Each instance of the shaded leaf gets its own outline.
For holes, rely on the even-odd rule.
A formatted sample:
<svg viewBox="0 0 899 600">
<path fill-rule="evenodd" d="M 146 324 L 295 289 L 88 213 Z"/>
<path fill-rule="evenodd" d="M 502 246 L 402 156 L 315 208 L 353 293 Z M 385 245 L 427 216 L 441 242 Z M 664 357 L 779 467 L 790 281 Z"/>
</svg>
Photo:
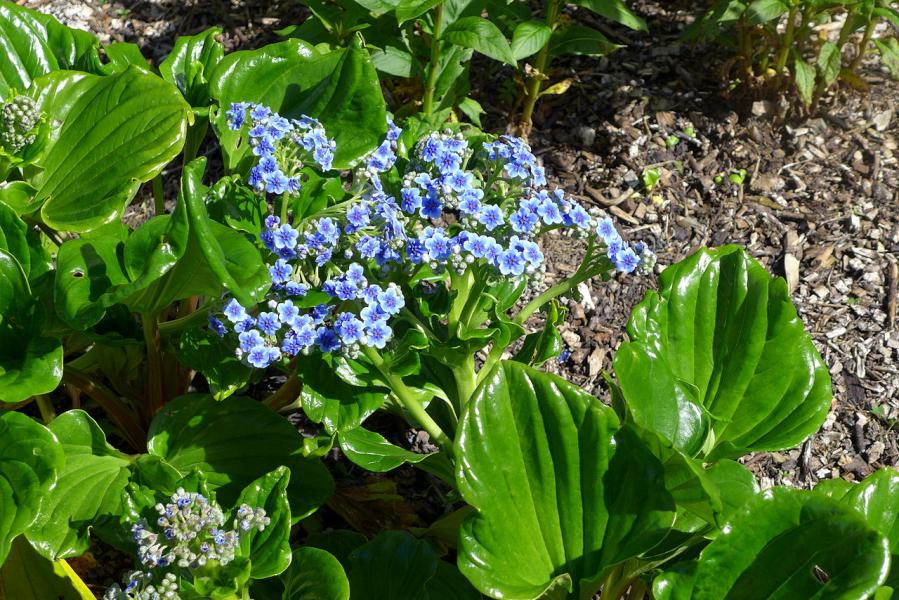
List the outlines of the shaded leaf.
<svg viewBox="0 0 899 600">
<path fill-rule="evenodd" d="M 324 550 L 312 547 L 302 547 L 294 550 L 289 568 L 281 574 L 280 579 L 284 585 L 283 600 L 350 600 L 350 585 L 342 566 L 334 556 Z"/>
</svg>

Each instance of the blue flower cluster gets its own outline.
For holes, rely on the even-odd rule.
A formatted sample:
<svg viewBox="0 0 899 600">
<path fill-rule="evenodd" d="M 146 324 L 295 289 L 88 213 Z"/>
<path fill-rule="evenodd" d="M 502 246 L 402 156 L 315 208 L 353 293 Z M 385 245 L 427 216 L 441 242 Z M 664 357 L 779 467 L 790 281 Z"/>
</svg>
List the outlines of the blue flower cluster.
<svg viewBox="0 0 899 600">
<path fill-rule="evenodd" d="M 340 207 L 292 224 L 270 215 L 259 238 L 272 257 L 269 269 L 272 285 L 267 305 L 260 312 L 230 299 L 221 315 L 210 315 L 210 326 L 221 336 L 236 333 L 239 357 L 252 367 L 263 368 L 279 360 L 315 351 L 356 355 L 364 346 L 381 350 L 393 335 L 391 320 L 402 312 L 406 303 L 399 285 L 425 266 L 437 274 L 449 271 L 460 275 L 470 268 L 492 281 L 525 277 L 536 287 L 542 285 L 546 265 L 537 239 L 544 233 L 558 229 L 584 239 L 595 232 L 611 264 L 624 274 L 651 263 L 652 253 L 642 245 L 629 246 L 618 233 L 610 219 L 591 213 L 560 189 L 547 190 L 545 173 L 524 140 L 506 135 L 473 149 L 462 135 L 433 133 L 418 143 L 402 176 L 386 175 L 397 163 L 397 142 L 402 131 L 390 120 L 385 141 L 361 160 L 349 187 L 357 193 Z"/>
<path fill-rule="evenodd" d="M 259 159 L 249 172 L 248 184 L 255 189 L 273 194 L 298 194 L 301 188 L 300 171 L 304 165 L 304 160 L 312 159 L 323 171 L 331 170 L 336 144 L 326 136 L 324 128 L 318 120 L 305 116 L 298 119 L 288 119 L 275 113 L 268 106 L 242 102 L 232 104 L 226 113 L 229 128 L 238 132 L 246 127 L 249 141 L 253 153 Z"/>
</svg>

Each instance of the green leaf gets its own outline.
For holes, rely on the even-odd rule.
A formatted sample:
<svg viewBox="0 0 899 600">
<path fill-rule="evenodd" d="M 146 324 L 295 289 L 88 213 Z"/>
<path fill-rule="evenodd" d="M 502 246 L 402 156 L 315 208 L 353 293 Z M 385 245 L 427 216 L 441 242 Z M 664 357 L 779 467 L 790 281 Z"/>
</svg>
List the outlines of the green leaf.
<svg viewBox="0 0 899 600">
<path fill-rule="evenodd" d="M 251 574 L 254 579 L 261 579 L 275 576 L 283 572 L 291 562 L 291 550 L 289 541 L 291 524 L 291 515 L 286 491 L 290 477 L 290 472 L 287 467 L 281 466 L 256 480 L 243 490 L 235 505 L 234 517 L 240 506 L 245 504 L 252 508 L 263 508 L 271 522 L 262 532 L 253 529 L 240 537 L 241 553 L 251 560 Z"/>
<path fill-rule="evenodd" d="M 377 537 L 353 551 L 350 556 L 349 582 L 353 600 L 403 600 L 426 597 L 425 587 L 427 583 L 436 573 L 438 560 L 428 543 L 417 539 L 407 532 L 395 531 L 380 532 Z"/>
<path fill-rule="evenodd" d="M 516 61 L 521 60 L 538 52 L 548 43 L 552 32 L 549 26 L 542 22 L 531 20 L 518 24 L 514 30 L 511 45 L 511 49 L 513 57 Z"/>
<path fill-rule="evenodd" d="M 87 68 L 91 64 L 99 64 L 98 48 L 99 42 L 96 37 L 87 32 L 62 26 L 54 17 L 5 1 L 0 3 L 0 54 L 5 58 L 0 64 L 0 98 L 6 98 L 12 88 L 22 92 L 29 88 L 33 79 L 59 69 Z"/>
<path fill-rule="evenodd" d="M 0 600 L 32 599 L 77 600 L 96 600 L 95 596 L 85 584 L 64 560 L 53 562 L 37 553 L 22 536 L 13 542 L 11 551 L 5 563 L 0 559 Z"/>
<path fill-rule="evenodd" d="M 0 566 L 7 559 L 14 538 L 25 531 L 40 515 L 42 501 L 56 483 L 58 472 L 63 468 L 64 460 L 63 453 L 56 438 L 48 429 L 21 413 L 9 411 L 0 415 L 0 504 L 4 508 L 0 514 Z"/>
<path fill-rule="evenodd" d="M 55 229 L 82 232 L 95 229 L 118 218 L 136 194 L 140 184 L 154 178 L 179 153 L 184 142 L 190 109 L 176 88 L 154 75 L 132 66 L 119 74 L 107 76 L 60 74 L 61 79 L 42 79 L 36 86 L 62 84 L 62 93 L 43 94 L 40 110 L 63 122 L 39 163 L 42 169 L 31 181 L 38 191 L 33 203 L 42 204 L 41 215 L 44 222 Z"/>
<path fill-rule="evenodd" d="M 40 304 L 32 295 L 24 270 L 18 260 L 5 250 L 0 250 L 0 401 L 11 403 L 23 401 L 34 395 L 48 393 L 57 387 L 62 376 L 63 364 L 63 351 L 61 341 L 58 337 L 43 337 L 44 315 Z"/>
<path fill-rule="evenodd" d="M 801 99 L 807 107 L 813 101 L 816 79 L 816 72 L 814 67 L 806 62 L 797 52 L 794 56 L 794 80 Z"/>
<path fill-rule="evenodd" d="M 477 101 L 470 97 L 464 97 L 458 104 L 458 108 L 469 120 L 473 124 L 477 127 L 481 127 L 481 115 L 485 112 L 482 106 Z"/>
<path fill-rule="evenodd" d="M 17 260 L 27 278 L 30 273 L 31 252 L 27 238 L 29 227 L 21 220 L 13 209 L 0 201 L 0 250 L 6 251 Z"/>
<path fill-rule="evenodd" d="M 497 26 L 488 20 L 478 16 L 471 16 L 459 19 L 444 31 L 441 39 L 452 44 L 472 49 L 495 60 L 508 64 L 514 65 L 516 61 L 509 43 Z"/>
<path fill-rule="evenodd" d="M 456 566 L 443 560 L 438 560 L 436 574 L 426 583 L 427 600 L 481 600 L 482 596 L 460 572 Z"/>
<path fill-rule="evenodd" d="M 415 453 L 404 449 L 389 442 L 380 434 L 360 427 L 341 431 L 338 436 L 341 449 L 349 460 L 367 470 L 377 472 L 384 472 L 392 470 L 406 463 L 417 463 L 428 458 L 428 454 Z"/>
<path fill-rule="evenodd" d="M 364 535 L 355 531 L 343 529 L 336 529 L 315 533 L 311 533 L 304 542 L 306 546 L 321 549 L 326 551 L 335 557 L 345 568 L 349 567 L 349 557 L 353 550 L 364 544 L 368 541 Z"/>
<path fill-rule="evenodd" d="M 395 77 L 408 78 L 412 76 L 414 60 L 412 55 L 408 52 L 397 47 L 388 45 L 381 49 L 371 48 L 371 56 L 372 62 L 376 69 L 381 72 Z"/>
<path fill-rule="evenodd" d="M 789 11 L 789 7 L 784 0 L 753 0 L 747 9 L 748 13 L 749 22 L 753 24 L 761 24 L 778 19 Z"/>
<path fill-rule="evenodd" d="M 842 62 L 840 48 L 831 42 L 824 42 L 821 47 L 817 60 L 817 67 L 821 77 L 822 84 L 825 88 L 831 86 L 838 79 L 842 66 Z"/>
<path fill-rule="evenodd" d="M 27 532 L 28 539 L 40 553 L 54 560 L 83 554 L 89 547 L 89 532 L 91 527 L 110 519 L 116 523 L 124 511 L 122 494 L 130 478 L 130 459 L 107 443 L 103 432 L 94 420 L 83 410 L 69 410 L 50 422 L 49 428 L 58 438 L 65 456 L 64 466 L 60 471 L 56 486 L 45 496 L 42 511 L 46 515 Z"/>
<path fill-rule="evenodd" d="M 218 39 L 223 31 L 218 27 L 212 27 L 196 35 L 178 37 L 171 52 L 159 66 L 161 76 L 167 81 L 177 86 L 188 103 L 194 107 L 208 106 L 211 100 L 209 96 L 209 79 L 215 67 L 224 58 L 224 46 Z"/>
<path fill-rule="evenodd" d="M 303 388 L 300 396 L 301 404 L 305 413 L 312 421 L 323 424 L 328 433 L 349 431 L 358 427 L 386 401 L 389 392 L 384 388 L 370 385 L 365 381 L 347 382 L 347 378 L 340 375 L 341 365 L 329 364 L 324 357 L 314 355 L 297 360 L 297 371 L 303 382 Z"/>
<path fill-rule="evenodd" d="M 881 468 L 857 485 L 841 480 L 823 481 L 817 485 L 814 491 L 824 493 L 838 500 L 844 505 L 852 508 L 865 517 L 867 524 L 881 533 L 889 542 L 891 558 L 891 569 L 885 584 L 894 588 L 899 588 L 899 471 L 892 468 Z"/>
<path fill-rule="evenodd" d="M 894 79 L 899 79 L 899 41 L 895 37 L 884 39 L 874 39 L 874 43 L 880 53 L 882 61 L 886 65 Z"/>
<path fill-rule="evenodd" d="M 644 20 L 636 15 L 626 6 L 622 0 L 575 0 L 574 4 L 585 7 L 599 15 L 637 31 L 647 31 L 647 26 Z"/>
<path fill-rule="evenodd" d="M 521 348 L 512 359 L 538 368 L 549 360 L 558 356 L 561 352 L 564 346 L 558 327 L 564 322 L 565 310 L 560 308 L 557 302 L 553 301 L 545 312 L 546 321 L 542 330 L 529 334 L 525 338 Z"/>
<path fill-rule="evenodd" d="M 233 343 L 229 343 L 207 328 L 186 330 L 180 337 L 175 353 L 182 364 L 203 374 L 209 386 L 211 395 L 217 400 L 222 400 L 237 392 L 248 384 L 254 370 L 236 358 Z"/>
<path fill-rule="evenodd" d="M 400 0 L 397 5 L 395 13 L 397 20 L 400 25 L 410 20 L 417 18 L 441 2 L 443 0 Z"/>
<path fill-rule="evenodd" d="M 462 524 L 458 559 L 459 569 L 484 595 L 513 598 L 588 598 L 599 589 L 602 577 L 617 564 L 650 550 L 664 538 L 674 521 L 674 503 L 664 486 L 662 466 L 630 429 L 619 429 L 615 413 L 589 394 L 558 377 L 538 372 L 517 362 L 504 362 L 484 381 L 463 414 L 457 436 L 457 484 L 462 497 L 476 509 Z"/>
<path fill-rule="evenodd" d="M 614 367 L 631 414 L 637 424 L 654 430 L 683 450 L 695 451 L 704 413 L 711 419 L 710 433 L 704 440 L 700 454 L 710 460 L 722 457 L 737 457 L 752 451 L 782 449 L 796 445 L 820 427 L 830 407 L 831 393 L 829 373 L 792 305 L 785 281 L 771 276 L 739 247 L 728 246 L 713 250 L 703 249 L 663 271 L 658 292 L 650 291 L 632 313 L 627 329 L 631 342 L 622 345 Z M 687 412 L 695 397 L 697 408 Z"/>
<path fill-rule="evenodd" d="M 854 511 L 818 493 L 784 488 L 776 488 L 759 495 L 731 520 L 722 533 L 699 555 L 692 596 L 693 600 L 717 600 L 721 598 L 752 597 L 776 599 L 811 598 L 862 598 L 873 592 L 885 577 L 889 561 L 888 541 L 870 526 Z"/>
<path fill-rule="evenodd" d="M 227 127 L 225 111 L 233 102 L 248 101 L 264 104 L 288 118 L 297 118 L 303 114 L 319 119 L 325 128 L 328 136 L 336 141 L 334 169 L 343 169 L 377 146 L 386 130 L 386 109 L 375 69 L 368 52 L 362 46 L 357 36 L 349 47 L 324 54 L 315 54 L 309 46 L 297 40 L 290 40 L 251 51 L 240 51 L 229 54 L 215 69 L 210 80 L 210 94 L 219 101 L 221 107 L 213 122 L 225 154 L 226 166 L 231 171 L 246 172 L 254 158 L 246 144 L 238 147 L 240 133 L 231 131 Z"/>
<path fill-rule="evenodd" d="M 604 56 L 623 46 L 612 42 L 597 30 L 579 25 L 568 25 L 557 30 L 551 35 L 550 46 L 550 54 L 553 56 L 568 55 Z"/>
<path fill-rule="evenodd" d="M 302 547 L 294 550 L 289 568 L 279 576 L 284 586 L 283 600 L 350 600 L 350 585 L 342 566 L 334 556 L 324 550 L 311 547 Z"/>
<path fill-rule="evenodd" d="M 247 398 L 233 397 L 217 402 L 208 396 L 195 394 L 181 397 L 167 404 L 152 422 L 148 436 L 148 449 L 150 453 L 161 457 L 185 475 L 196 466 L 205 473 L 221 504 L 233 504 L 240 490 L 262 475 L 283 465 L 290 469 L 291 479 L 287 490 L 293 520 L 299 520 L 314 511 L 333 493 L 334 483 L 324 466 L 318 461 L 307 460 L 302 455 L 302 438 L 296 429 L 286 420 L 255 401 Z"/>
</svg>

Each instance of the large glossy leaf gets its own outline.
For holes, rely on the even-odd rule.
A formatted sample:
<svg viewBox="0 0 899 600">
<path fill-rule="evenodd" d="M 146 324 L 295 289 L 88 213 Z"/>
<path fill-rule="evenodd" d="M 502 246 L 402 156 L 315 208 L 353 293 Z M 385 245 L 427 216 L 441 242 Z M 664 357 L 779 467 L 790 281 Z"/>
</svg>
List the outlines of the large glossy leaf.
<svg viewBox="0 0 899 600">
<path fill-rule="evenodd" d="M 631 342 L 623 344 L 613 364 L 631 415 L 637 423 L 658 433 L 683 450 L 711 458 L 736 457 L 751 451 L 780 449 L 796 445 L 821 425 L 831 404 L 831 386 L 828 372 L 791 303 L 785 281 L 770 277 L 763 267 L 734 245 L 714 250 L 704 249 L 663 271 L 659 292 L 650 292 L 634 310 L 627 327 Z"/>
<path fill-rule="evenodd" d="M 289 542 L 291 522 L 290 509 L 286 492 L 291 472 L 285 467 L 279 467 L 255 481 L 242 491 L 235 505 L 237 509 L 244 503 L 253 508 L 263 508 L 271 522 L 263 531 L 253 530 L 241 536 L 241 549 L 244 555 L 251 559 L 251 574 L 254 579 L 262 579 L 280 574 L 291 563 L 291 550 Z"/>
<path fill-rule="evenodd" d="M 217 497 L 223 505 L 233 504 L 241 489 L 259 477 L 283 465 L 290 469 L 290 483 L 287 490 L 293 520 L 297 520 L 311 513 L 332 494 L 335 484 L 321 462 L 305 459 L 302 454 L 302 437 L 289 422 L 257 402 L 247 398 L 231 397 L 219 402 L 206 395 L 187 395 L 168 403 L 154 420 L 150 427 L 148 447 L 150 453 L 161 457 L 184 474 L 197 466 L 207 475 L 209 486 L 216 489 Z"/>
<path fill-rule="evenodd" d="M 226 166 L 233 171 L 246 171 L 252 158 L 246 145 L 238 147 L 239 134 L 227 128 L 225 110 L 234 102 L 247 101 L 265 104 L 286 117 L 296 118 L 304 114 L 321 120 L 329 137 L 336 141 L 335 168 L 346 168 L 357 159 L 377 146 L 386 129 L 386 109 L 375 69 L 368 54 L 357 37 L 349 47 L 322 54 L 315 52 L 309 45 L 297 40 L 290 40 L 251 51 L 240 51 L 229 54 L 214 71 L 210 83 L 210 93 L 221 105 L 214 124 L 226 158 Z"/>
<path fill-rule="evenodd" d="M 153 179 L 180 151 L 184 142 L 190 109 L 174 86 L 158 77 L 136 67 L 130 67 L 115 75 L 101 76 L 72 73 L 55 73 L 36 82 L 41 110 L 62 123 L 52 136 L 52 142 L 38 163 L 42 169 L 31 181 L 38 190 L 33 202 L 41 207 L 41 217 L 45 223 L 56 229 L 81 232 L 95 229 L 118 218 L 136 193 L 141 183 Z"/>
<path fill-rule="evenodd" d="M 767 598 L 773 600 L 801 598 L 864 598 L 873 592 L 884 579 L 889 565 L 889 548 L 887 539 L 868 525 L 858 513 L 819 493 L 776 487 L 757 496 L 725 526 L 721 533 L 700 555 L 691 576 L 692 568 L 681 569 L 677 575 L 656 583 L 657 588 L 674 588 L 666 597 L 699 600 L 718 600 L 722 598 Z"/>
<path fill-rule="evenodd" d="M 209 79 L 213 70 L 224 56 L 224 46 L 219 40 L 222 30 L 218 27 L 212 27 L 196 35 L 178 37 L 171 52 L 160 65 L 160 73 L 164 79 L 177 86 L 192 107 L 203 107 L 209 105 Z"/>
<path fill-rule="evenodd" d="M 899 471 L 893 468 L 884 468 L 877 471 L 859 484 L 854 484 L 841 480 L 825 481 L 816 486 L 815 491 L 824 493 L 838 500 L 845 506 L 849 506 L 864 516 L 869 526 L 877 530 L 889 540 L 891 557 L 891 570 L 886 582 L 888 586 L 899 589 Z"/>
<path fill-rule="evenodd" d="M 62 451 L 55 436 L 43 426 L 22 413 L 8 412 L 0 416 L 0 507 L 0 566 L 5 561 L 14 538 L 25 531 L 40 514 L 42 500 L 55 483 L 64 462 Z"/>
<path fill-rule="evenodd" d="M 5 563 L 0 559 L 0 600 L 52 599 L 57 600 L 95 600 L 96 598 L 87 586 L 64 560 L 52 561 L 40 555 L 30 546 L 25 538 L 19 537 L 13 543 L 12 549 Z"/>
<path fill-rule="evenodd" d="M 12 88 L 22 93 L 29 87 L 33 79 L 58 69 L 82 69 L 99 63 L 97 38 L 88 32 L 69 28 L 62 25 L 52 17 L 6 1 L 0 1 L 0 56 L 5 57 L 0 63 L 0 98 L 6 98 Z"/>
<path fill-rule="evenodd" d="M 504 362 L 488 376 L 463 414 L 456 443 L 458 488 L 464 499 L 477 510 L 462 523 L 458 561 L 460 570 L 481 592 L 496 598 L 589 598 L 600 588 L 600 580 L 612 566 L 650 550 L 661 541 L 674 521 L 674 502 L 665 488 L 662 466 L 631 430 L 619 428 L 614 412 L 578 387 L 515 362 Z"/>
<path fill-rule="evenodd" d="M 44 315 L 40 304 L 31 294 L 31 290 L 22 266 L 14 256 L 5 250 L 0 250 L 0 401 L 12 403 L 24 400 L 34 395 L 50 392 L 56 388 L 62 376 L 63 358 L 62 344 L 58 338 L 46 337 L 42 334 Z"/>
<path fill-rule="evenodd" d="M 350 586 L 346 575 L 339 561 L 327 551 L 310 547 L 302 547 L 294 550 L 290 566 L 281 574 L 280 578 L 284 587 L 283 600 L 350 600 Z"/>
<path fill-rule="evenodd" d="M 106 520 L 116 520 L 123 512 L 122 493 L 130 478 L 131 459 L 108 444 L 102 430 L 88 414 L 80 410 L 70 410 L 51 421 L 50 429 L 58 438 L 65 456 L 64 466 L 60 471 L 57 484 L 45 498 L 42 508 L 43 517 L 26 533 L 27 537 L 40 553 L 54 560 L 81 554 L 89 548 L 89 531 L 92 526 Z"/>
<path fill-rule="evenodd" d="M 396 531 L 386 531 L 381 533 L 372 540 L 353 551 L 350 556 L 349 582 L 353 600 L 405 600 L 426 598 L 425 585 L 436 574 L 438 560 L 428 543 L 418 539 L 406 532 Z"/>
</svg>

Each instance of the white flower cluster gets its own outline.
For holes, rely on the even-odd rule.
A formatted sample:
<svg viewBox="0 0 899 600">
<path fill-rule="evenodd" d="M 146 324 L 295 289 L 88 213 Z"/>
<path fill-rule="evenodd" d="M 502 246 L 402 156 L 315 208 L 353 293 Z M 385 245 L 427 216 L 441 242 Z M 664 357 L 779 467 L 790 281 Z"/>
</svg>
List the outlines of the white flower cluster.
<svg viewBox="0 0 899 600">
<path fill-rule="evenodd" d="M 115 584 L 109 588 L 103 596 L 103 600 L 179 600 L 177 580 L 174 574 L 167 573 L 157 585 L 152 584 L 153 575 L 149 572 L 133 571 L 126 576 L 124 589 Z"/>
</svg>

